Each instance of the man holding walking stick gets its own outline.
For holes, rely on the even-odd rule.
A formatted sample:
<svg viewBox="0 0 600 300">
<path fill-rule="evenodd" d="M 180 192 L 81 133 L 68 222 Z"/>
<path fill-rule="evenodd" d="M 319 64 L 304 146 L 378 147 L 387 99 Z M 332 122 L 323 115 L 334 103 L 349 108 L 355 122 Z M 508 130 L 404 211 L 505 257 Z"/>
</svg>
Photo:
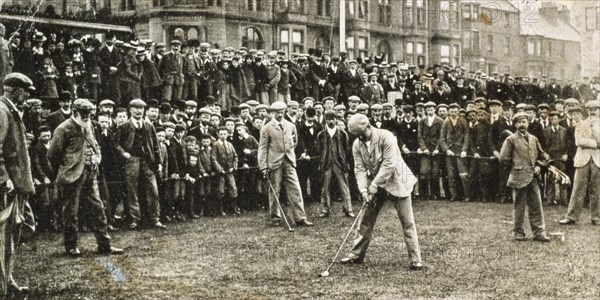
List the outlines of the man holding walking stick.
<svg viewBox="0 0 600 300">
<path fill-rule="evenodd" d="M 272 226 L 280 226 L 282 214 L 278 199 L 282 185 L 285 185 L 288 200 L 291 206 L 295 221 L 297 226 L 311 226 L 315 225 L 307 220 L 304 208 L 302 194 L 300 188 L 299 180 L 296 171 L 296 159 L 294 149 L 296 147 L 298 137 L 295 125 L 284 119 L 284 115 L 286 108 L 286 104 L 281 101 L 276 101 L 271 106 L 273 117 L 270 121 L 261 128 L 260 135 L 260 140 L 258 152 L 258 161 L 259 167 L 263 175 L 269 182 L 272 186 L 269 196 L 269 208 Z"/>
<path fill-rule="evenodd" d="M 418 239 L 412 208 L 411 193 L 417 180 L 402 158 L 396 139 L 391 132 L 370 126 L 368 118 L 360 113 L 351 117 L 348 123 L 349 132 L 358 137 L 353 146 L 353 153 L 355 161 L 355 170 L 358 186 L 364 201 L 369 202 L 366 206 L 358 227 L 358 236 L 354 241 L 354 245 L 347 257 L 340 260 L 341 264 L 362 263 L 371 240 L 375 222 L 386 199 L 393 202 L 398 214 L 404 233 L 404 238 L 410 261 L 409 267 L 413 270 L 420 270 L 424 268 L 422 264 Z"/>
</svg>

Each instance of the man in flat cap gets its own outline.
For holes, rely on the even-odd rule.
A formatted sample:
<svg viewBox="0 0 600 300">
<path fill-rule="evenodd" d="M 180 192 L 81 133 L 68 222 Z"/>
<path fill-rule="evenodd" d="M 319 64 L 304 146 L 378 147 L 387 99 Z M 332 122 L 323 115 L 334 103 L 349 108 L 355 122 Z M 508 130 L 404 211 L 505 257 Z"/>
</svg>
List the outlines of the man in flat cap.
<svg viewBox="0 0 600 300">
<path fill-rule="evenodd" d="M 527 129 L 529 125 L 528 116 L 524 113 L 516 113 L 513 118 L 517 131 L 508 137 L 502 146 L 499 157 L 500 161 L 511 165 L 511 171 L 508 179 L 507 186 L 512 188 L 513 206 L 513 236 L 515 240 L 520 241 L 526 240 L 526 236 L 524 227 L 525 207 L 527 206 L 528 210 L 530 225 L 533 232 L 533 240 L 543 242 L 548 242 L 550 241 L 545 232 L 545 227 L 540 189 L 536 175 L 540 173 L 540 168 L 536 164 L 537 159 L 548 159 L 548 155 L 543 151 L 541 145 L 536 137 L 529 133 Z"/>
<path fill-rule="evenodd" d="M 181 41 L 174 39 L 176 40 L 171 41 L 171 50 L 162 57 L 157 67 L 159 74 L 163 80 L 163 100 L 168 102 L 181 100 L 183 89 L 184 78 L 183 67 L 184 59 L 180 52 L 181 48 Z"/>
<path fill-rule="evenodd" d="M 298 136 L 295 125 L 284 119 L 284 115 L 286 107 L 285 103 L 278 101 L 271 104 L 271 110 L 274 116 L 271 120 L 261 128 L 258 155 L 258 164 L 263 176 L 267 178 L 273 186 L 274 191 L 269 192 L 269 208 L 271 221 L 273 226 L 277 226 L 281 225 L 281 212 L 278 207 L 275 197 L 279 197 L 281 186 L 285 185 L 287 196 L 289 202 L 297 225 L 302 226 L 312 226 L 313 224 L 306 219 L 306 214 L 304 208 L 303 199 L 296 170 L 296 156 L 294 150 L 298 142 Z"/>
<path fill-rule="evenodd" d="M 574 185 L 566 217 L 559 221 L 559 224 L 564 225 L 574 224 L 579 221 L 580 216 L 586 195 L 589 196 L 591 215 L 591 223 L 594 225 L 600 225 L 600 188 L 597 186 L 600 181 L 600 104 L 598 100 L 590 100 L 585 106 L 588 113 L 588 118 L 577 126 L 575 130 L 575 137 L 577 149 L 574 160 L 575 173 L 573 181 Z"/>
<path fill-rule="evenodd" d="M 0 247 L 2 247 L 2 254 L 0 258 L 0 265 L 2 269 L 0 273 L 0 296 L 6 296 L 8 292 L 15 293 L 27 292 L 28 288 L 19 286 L 14 280 L 12 275 L 13 267 L 13 260 L 19 240 L 22 226 L 27 226 L 32 230 L 36 227 L 31 213 L 31 218 L 27 218 L 26 212 L 32 213 L 28 203 L 28 197 L 34 193 L 34 188 L 29 157 L 26 144 L 26 131 L 22 119 L 23 113 L 20 108 L 23 103 L 28 96 L 30 90 L 34 90 L 32 81 L 26 76 L 20 73 L 10 73 L 4 78 L 3 85 L 4 94 L 0 99 L 0 144 L 3 148 L 0 152 L 0 194 L 2 201 L 0 201 L 0 237 Z"/>
<path fill-rule="evenodd" d="M 566 168 L 565 164 L 568 158 L 566 139 L 566 129 L 559 125 L 560 118 L 558 112 L 554 111 L 549 113 L 549 126 L 544 129 L 545 141 L 543 147 L 549 155 L 553 165 L 562 172 L 565 172 Z M 568 205 L 566 195 L 565 185 L 563 185 L 559 182 L 555 182 L 549 179 L 546 183 L 545 189 L 546 199 L 546 204 L 551 205 L 561 204 L 564 205 Z M 554 195 L 558 193 L 558 197 Z"/>
<path fill-rule="evenodd" d="M 346 258 L 341 259 L 341 263 L 346 264 L 363 262 L 372 237 L 374 226 L 378 216 L 386 200 L 393 202 L 403 228 L 404 238 L 410 261 L 409 267 L 414 270 L 424 269 L 421 258 L 415 222 L 412 210 L 411 194 L 417 180 L 403 160 L 396 139 L 390 131 L 375 128 L 370 125 L 367 117 L 358 113 L 350 118 L 348 125 L 349 133 L 358 137 L 353 143 L 353 152 L 355 163 L 355 172 L 358 185 L 363 201 L 367 202 L 357 230 L 358 234 L 351 251 Z"/>
<path fill-rule="evenodd" d="M 141 218 L 139 202 L 139 187 L 144 186 L 146 195 L 148 210 L 147 214 L 151 226 L 157 229 L 167 229 L 159 220 L 160 211 L 156 175 L 162 171 L 163 166 L 160 160 L 160 152 L 154 126 L 143 119 L 144 111 L 146 106 L 145 102 L 139 99 L 134 99 L 129 104 L 129 110 L 132 117 L 116 129 L 113 139 L 113 143 L 118 155 L 122 156 L 125 160 L 127 191 L 127 201 L 129 225 L 129 229 L 136 229 Z"/>
<path fill-rule="evenodd" d="M 362 79 L 362 76 L 357 69 L 357 63 L 355 60 L 351 60 L 348 62 L 349 66 L 341 75 L 341 81 L 340 92 L 342 96 L 343 94 L 342 100 L 345 105 L 347 105 L 347 99 L 352 96 L 356 96 L 360 95 L 362 88 L 365 84 Z"/>
<path fill-rule="evenodd" d="M 52 167 L 57 173 L 55 182 L 62 188 L 64 199 L 63 207 L 64 217 L 64 245 L 66 254 L 72 257 L 77 257 L 81 256 L 78 243 L 78 225 L 79 206 L 84 207 L 91 217 L 90 225 L 95 235 L 99 254 L 122 254 L 124 250 L 111 246 L 111 239 L 108 233 L 108 226 L 104 206 L 99 194 L 98 179 L 99 166 L 102 160 L 101 150 L 96 138 L 90 118 L 95 109 L 94 105 L 86 99 L 77 99 L 73 104 L 72 108 L 74 113 L 72 117 L 60 125 L 54 132 L 47 155 Z"/>
</svg>

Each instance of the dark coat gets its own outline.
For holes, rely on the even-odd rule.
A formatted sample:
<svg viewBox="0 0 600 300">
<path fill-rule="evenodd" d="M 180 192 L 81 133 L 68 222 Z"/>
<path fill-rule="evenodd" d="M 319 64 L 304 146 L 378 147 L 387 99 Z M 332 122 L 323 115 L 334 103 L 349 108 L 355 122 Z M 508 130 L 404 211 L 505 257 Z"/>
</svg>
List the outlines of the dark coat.
<svg viewBox="0 0 600 300">
<path fill-rule="evenodd" d="M 51 131 L 53 131 L 63 122 L 71 117 L 71 114 L 64 114 L 59 108 L 58 110 L 53 112 L 49 114 L 46 120 L 46 122 Z"/>
<path fill-rule="evenodd" d="M 492 151 L 496 151 L 500 152 L 502 145 L 506 139 L 507 135 L 503 135 L 506 129 L 512 133 L 516 132 L 515 126 L 509 121 L 504 118 L 500 118 L 490 126 L 492 126 L 491 131 L 489 136 L 490 142 L 491 148 L 492 146 Z"/>
<path fill-rule="evenodd" d="M 17 192 L 25 194 L 34 194 L 34 189 L 30 160 L 26 145 L 26 133 L 24 125 L 19 114 L 13 105 L 11 105 L 5 97 L 1 95 L 0 100 L 0 165 L 0 184 L 4 184 L 7 180 L 11 180 Z"/>
<path fill-rule="evenodd" d="M 135 127 L 131 119 L 116 128 L 113 138 L 113 144 L 118 155 L 123 156 L 123 154 L 131 151 L 133 145 L 135 133 Z M 158 143 L 155 128 L 150 122 L 143 121 L 142 126 L 147 144 L 142 146 L 147 150 L 150 165 L 156 167 L 161 164 Z"/>
<path fill-rule="evenodd" d="M 441 129 L 444 121 L 438 116 L 435 116 L 434 120 L 431 126 L 428 126 L 428 122 L 426 117 L 419 121 L 418 136 L 419 148 L 424 151 L 424 150 L 428 150 L 432 153 L 435 149 L 439 150 L 439 144 L 441 133 Z"/>
<path fill-rule="evenodd" d="M 231 142 L 217 140 L 212 145 L 215 156 L 217 161 L 224 171 L 227 171 L 231 168 L 236 169 L 238 165 L 238 157 L 234 147 Z"/>
<path fill-rule="evenodd" d="M 331 140 L 336 139 L 338 148 L 334 149 L 329 148 L 330 143 L 329 142 L 330 138 L 326 128 L 324 129 L 317 134 L 317 148 L 319 152 L 320 157 L 319 162 L 319 170 L 325 170 L 330 167 L 332 163 L 331 159 L 328 155 L 333 155 L 333 152 L 337 153 L 337 157 L 339 158 L 339 166 L 343 171 L 348 172 L 349 170 L 349 161 L 348 159 L 351 155 L 351 151 L 350 147 L 348 134 L 343 130 L 337 129 Z M 325 165 L 329 162 L 329 166 Z"/>
<path fill-rule="evenodd" d="M 444 122 L 442 126 L 440 138 L 440 150 L 444 152 L 451 150 L 455 154 L 459 154 L 464 151 L 468 151 L 469 137 L 469 127 L 466 121 L 462 118 L 458 117 L 455 125 L 453 125 L 450 118 L 447 118 Z"/>
<path fill-rule="evenodd" d="M 411 151 L 415 151 L 419 148 L 418 125 L 417 119 L 413 118 L 412 122 L 407 122 L 404 120 L 402 120 L 396 124 L 395 132 L 397 137 L 398 143 L 399 148 L 402 149 L 404 145 Z"/>
<path fill-rule="evenodd" d="M 296 148 L 296 155 L 299 156 L 305 153 L 311 157 L 315 157 L 320 155 L 319 149 L 317 143 L 318 143 L 317 136 L 323 129 L 321 125 L 315 121 L 313 127 L 313 134 L 311 134 L 308 126 L 304 123 L 298 127 L 298 140 L 299 142 Z"/>
<path fill-rule="evenodd" d="M 474 154 L 476 153 L 483 157 L 491 157 L 493 154 L 493 148 L 490 142 L 490 137 L 492 126 L 486 121 L 482 122 L 479 122 L 472 127 L 470 137 L 471 139 L 469 147 L 470 149 L 469 153 Z"/>
</svg>

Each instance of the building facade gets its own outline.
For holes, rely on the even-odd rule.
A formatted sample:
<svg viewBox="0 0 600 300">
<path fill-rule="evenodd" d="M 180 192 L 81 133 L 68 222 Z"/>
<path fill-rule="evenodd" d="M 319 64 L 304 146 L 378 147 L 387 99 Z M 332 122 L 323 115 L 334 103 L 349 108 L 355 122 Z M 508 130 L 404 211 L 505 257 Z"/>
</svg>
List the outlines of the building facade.
<svg viewBox="0 0 600 300">
<path fill-rule="evenodd" d="M 600 1 L 596 0 L 581 0 L 577 1 L 569 1 L 568 3 L 571 10 L 570 20 L 572 25 L 581 33 L 581 63 L 582 69 L 581 71 L 584 82 L 594 81 L 595 82 L 600 82 Z"/>
</svg>

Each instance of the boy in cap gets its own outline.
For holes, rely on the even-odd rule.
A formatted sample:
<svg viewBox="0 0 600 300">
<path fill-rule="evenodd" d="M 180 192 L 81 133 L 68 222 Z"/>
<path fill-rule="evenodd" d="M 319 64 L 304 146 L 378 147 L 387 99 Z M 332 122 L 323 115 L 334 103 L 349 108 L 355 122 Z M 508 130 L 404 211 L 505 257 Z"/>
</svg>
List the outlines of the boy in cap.
<svg viewBox="0 0 600 300">
<path fill-rule="evenodd" d="M 198 157 L 198 164 L 200 171 L 200 183 L 198 187 L 198 192 L 196 196 L 200 201 L 200 216 L 204 216 L 206 211 L 215 209 L 212 205 L 208 206 L 208 198 L 214 199 L 213 194 L 214 188 L 217 184 L 219 179 L 218 174 L 221 174 L 223 170 L 217 161 L 212 145 L 212 136 L 206 133 L 205 133 L 200 136 L 200 145 Z"/>
<path fill-rule="evenodd" d="M 257 182 L 256 177 L 257 155 L 258 143 L 256 139 L 249 134 L 246 125 L 238 121 L 235 125 L 236 134 L 233 141 L 233 145 L 238 156 L 238 171 L 236 175 L 236 183 L 240 194 L 246 196 L 242 199 L 240 199 L 240 203 L 243 209 L 247 209 L 260 207 L 259 197 L 256 193 Z"/>
<path fill-rule="evenodd" d="M 559 125 L 560 118 L 558 112 L 554 111 L 549 113 L 549 126 L 544 130 L 545 142 L 543 147 L 549 155 L 553 165 L 562 172 L 566 172 L 565 163 L 568 159 L 566 139 L 566 129 Z M 545 186 L 546 202 L 547 205 L 554 205 L 558 204 L 567 205 L 566 192 L 565 186 L 559 182 L 555 182 L 548 178 Z"/>
<path fill-rule="evenodd" d="M 418 139 L 419 147 L 416 152 L 425 154 L 421 158 L 419 185 L 422 197 L 426 199 L 436 200 L 440 195 L 440 187 L 439 180 L 440 173 L 439 168 L 440 162 L 440 158 L 436 156 L 439 151 L 439 138 L 441 133 L 441 129 L 444 121 L 440 117 L 435 114 L 436 106 L 434 102 L 427 102 L 425 105 L 426 117 L 419 122 L 418 135 Z"/>
<path fill-rule="evenodd" d="M 238 166 L 238 157 L 234 147 L 228 140 L 230 134 L 227 127 L 221 126 L 218 130 L 218 140 L 213 143 L 214 152 L 218 163 L 222 168 L 220 176 L 218 177 L 217 198 L 219 205 L 219 211 L 222 216 L 226 216 L 224 204 L 224 199 L 227 190 L 227 195 L 233 207 L 233 210 L 236 215 L 242 214 L 237 201 L 238 194 L 234 174 Z"/>
</svg>

